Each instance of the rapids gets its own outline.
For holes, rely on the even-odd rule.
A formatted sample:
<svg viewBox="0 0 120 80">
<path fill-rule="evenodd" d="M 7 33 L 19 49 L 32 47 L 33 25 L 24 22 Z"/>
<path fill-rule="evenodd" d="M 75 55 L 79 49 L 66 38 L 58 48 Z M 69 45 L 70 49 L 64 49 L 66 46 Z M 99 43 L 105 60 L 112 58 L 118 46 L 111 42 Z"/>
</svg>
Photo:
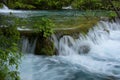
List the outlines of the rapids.
<svg viewBox="0 0 120 80">
<path fill-rule="evenodd" d="M 120 80 L 120 25 L 119 21 L 117 22 L 108 22 L 100 21 L 94 28 L 89 30 L 88 34 L 85 36 L 81 35 L 80 34 L 78 39 L 74 39 L 71 37 L 67 35 L 66 35 L 62 37 L 58 40 L 55 35 L 52 36 L 56 49 L 57 47 L 58 53 L 60 55 L 50 56 L 37 56 L 33 54 L 25 54 L 25 55 L 22 60 L 22 63 L 20 68 L 21 76 L 22 80 Z"/>
<path fill-rule="evenodd" d="M 52 36 L 54 43 L 59 55 L 49 56 L 38 56 L 33 54 L 35 47 L 36 42 L 36 38 L 29 41 L 28 38 L 24 37 L 22 39 L 22 53 L 26 53 L 22 59 L 22 62 L 19 69 L 21 78 L 23 80 L 120 80 L 120 24 L 120 20 L 115 21 L 117 22 L 108 22 L 100 21 L 94 28 L 89 30 L 88 35 L 84 36 L 80 34 L 78 39 L 74 39 L 70 36 L 69 35 L 65 35 L 58 40 L 56 36 L 54 35 Z M 49 14 L 51 16 L 56 15 L 58 16 L 63 15 L 68 17 L 75 16 L 80 16 L 85 13 L 79 11 L 69 11 L 63 10 L 63 12 L 59 11 L 34 11 L 14 10 L 8 8 L 7 6 L 3 5 L 3 8 L 0 9 L 0 14 L 2 14 L 7 15 L 11 13 L 18 17 L 27 18 L 35 16 L 38 20 L 38 17 L 45 16 Z M 61 19 L 66 18 L 65 16 Z M 56 20 L 59 19 L 58 17 Z M 99 13 L 101 12 L 96 12 Z"/>
</svg>

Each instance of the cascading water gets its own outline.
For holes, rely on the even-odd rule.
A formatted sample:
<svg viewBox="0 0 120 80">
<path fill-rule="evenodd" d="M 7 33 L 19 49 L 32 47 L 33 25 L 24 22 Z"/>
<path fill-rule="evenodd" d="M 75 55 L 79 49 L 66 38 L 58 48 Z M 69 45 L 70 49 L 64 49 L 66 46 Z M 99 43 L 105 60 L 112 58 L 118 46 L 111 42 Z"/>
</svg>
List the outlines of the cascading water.
<svg viewBox="0 0 120 80">
<path fill-rule="evenodd" d="M 34 52 L 36 45 L 37 38 L 29 38 L 24 36 L 24 38 L 23 36 L 21 40 L 22 46 L 22 53 L 34 53 Z"/>
<path fill-rule="evenodd" d="M 31 54 L 27 54 L 23 60 L 23 62 L 21 65 L 20 72 L 21 70 L 21 76 L 22 80 L 120 80 L 120 24 L 115 22 L 105 22 L 101 21 L 97 26 L 92 29 L 91 28 L 86 36 L 81 35 L 80 34 L 78 39 L 73 39 L 72 37 L 65 35 L 59 41 L 54 35 L 53 38 L 55 42 L 55 46 L 58 50 L 59 55 L 49 57 L 45 56 L 36 56 Z"/>
<path fill-rule="evenodd" d="M 9 8 L 5 5 L 3 3 L 3 8 L 1 9 L 5 10 L 9 10 Z"/>
<path fill-rule="evenodd" d="M 0 13 L 8 13 L 6 14 L 13 13 L 20 13 L 21 11 L 9 9 L 5 4 L 1 4 L 4 6 L 1 8 L 0 9 Z"/>
<path fill-rule="evenodd" d="M 9 9 L 6 5 L 2 4 L 3 6 L 4 7 L 0 8 L 0 12 L 4 12 L 9 11 Z"/>
</svg>

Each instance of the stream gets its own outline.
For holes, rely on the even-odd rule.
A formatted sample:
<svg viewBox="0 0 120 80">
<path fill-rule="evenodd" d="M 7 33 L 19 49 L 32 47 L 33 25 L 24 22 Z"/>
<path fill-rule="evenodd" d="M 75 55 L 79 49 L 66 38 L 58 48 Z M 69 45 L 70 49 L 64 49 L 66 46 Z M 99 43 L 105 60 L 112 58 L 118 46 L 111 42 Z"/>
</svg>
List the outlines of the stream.
<svg viewBox="0 0 120 80">
<path fill-rule="evenodd" d="M 24 55 L 19 69 L 20 73 L 21 80 L 120 80 L 120 20 L 116 20 L 116 22 L 113 22 L 101 21 L 95 26 L 91 29 L 89 31 L 87 35 L 86 36 L 79 34 L 78 33 L 79 37 L 75 39 L 68 35 L 65 35 L 58 40 L 56 36 L 54 34 L 51 36 L 59 55 L 49 56 L 42 56 L 34 55 L 35 44 L 35 40 L 31 43 L 28 42 L 28 39 L 24 38 L 22 43 L 23 45 L 23 51 Z M 73 16 L 75 15 L 80 16 L 82 12 L 76 11 L 70 11 L 72 10 L 66 11 L 65 10 L 59 11 L 27 11 L 15 10 L 11 10 L 7 8 L 2 8 L 4 9 L 0 9 L 0 14 L 8 15 L 11 11 L 15 16 L 19 17 L 24 18 L 36 17 L 33 19 L 35 19 L 42 16 L 51 16 L 55 15 L 60 16 Z"/>
<path fill-rule="evenodd" d="M 55 44 L 55 46 L 58 50 L 59 55 L 53 56 L 37 56 L 33 54 L 25 54 L 24 58 L 22 60 L 21 68 L 20 68 L 22 80 L 120 80 L 120 34 L 120 26 L 119 22 L 106 22 L 100 21 L 93 29 L 89 30 L 88 34 L 86 36 L 80 35 L 78 39 L 74 39 L 71 37 L 67 35 L 64 36 L 59 40 L 58 41 L 55 35 L 52 36 Z M 109 32 L 108 32 L 104 30 L 109 30 Z"/>
</svg>

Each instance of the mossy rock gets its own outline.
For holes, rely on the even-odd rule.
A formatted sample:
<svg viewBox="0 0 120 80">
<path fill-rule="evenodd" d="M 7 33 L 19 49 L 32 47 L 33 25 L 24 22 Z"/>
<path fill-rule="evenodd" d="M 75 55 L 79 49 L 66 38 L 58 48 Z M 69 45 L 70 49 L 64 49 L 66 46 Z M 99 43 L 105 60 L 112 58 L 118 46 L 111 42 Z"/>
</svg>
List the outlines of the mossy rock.
<svg viewBox="0 0 120 80">
<path fill-rule="evenodd" d="M 80 36 L 77 34 L 81 34 L 86 35 L 88 32 L 90 28 L 92 28 L 98 23 L 99 19 L 97 18 L 96 18 L 92 20 L 89 20 L 81 24 L 76 25 L 75 27 L 67 28 L 60 28 L 54 31 L 54 32 L 57 36 L 59 40 L 62 36 L 66 35 L 69 35 L 73 37 L 73 38 L 77 38 Z"/>
<path fill-rule="evenodd" d="M 49 55 L 50 56 L 55 54 L 55 51 L 53 42 L 47 38 L 38 38 L 36 45 L 35 54 L 38 55 Z"/>
</svg>

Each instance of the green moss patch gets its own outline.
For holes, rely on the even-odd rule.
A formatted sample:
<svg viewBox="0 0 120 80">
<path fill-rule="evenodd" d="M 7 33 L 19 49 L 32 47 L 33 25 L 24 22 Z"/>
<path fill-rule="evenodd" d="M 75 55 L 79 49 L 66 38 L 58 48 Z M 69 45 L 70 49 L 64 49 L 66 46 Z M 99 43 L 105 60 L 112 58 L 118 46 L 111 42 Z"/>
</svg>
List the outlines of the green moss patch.
<svg viewBox="0 0 120 80">
<path fill-rule="evenodd" d="M 79 33 L 81 33 L 86 34 L 89 30 L 91 28 L 95 25 L 96 25 L 99 20 L 99 18 L 93 18 L 85 19 L 85 18 L 82 20 L 78 19 L 76 23 L 72 25 L 73 24 L 68 24 L 66 25 L 70 27 L 66 27 L 64 28 L 62 27 L 53 29 L 55 30 L 55 34 L 58 34 L 59 36 L 60 37 L 64 35 L 70 35 L 74 37 L 77 37 Z M 62 25 L 57 25 L 60 26 Z M 64 24 L 64 26 L 65 26 L 65 25 Z"/>
</svg>

